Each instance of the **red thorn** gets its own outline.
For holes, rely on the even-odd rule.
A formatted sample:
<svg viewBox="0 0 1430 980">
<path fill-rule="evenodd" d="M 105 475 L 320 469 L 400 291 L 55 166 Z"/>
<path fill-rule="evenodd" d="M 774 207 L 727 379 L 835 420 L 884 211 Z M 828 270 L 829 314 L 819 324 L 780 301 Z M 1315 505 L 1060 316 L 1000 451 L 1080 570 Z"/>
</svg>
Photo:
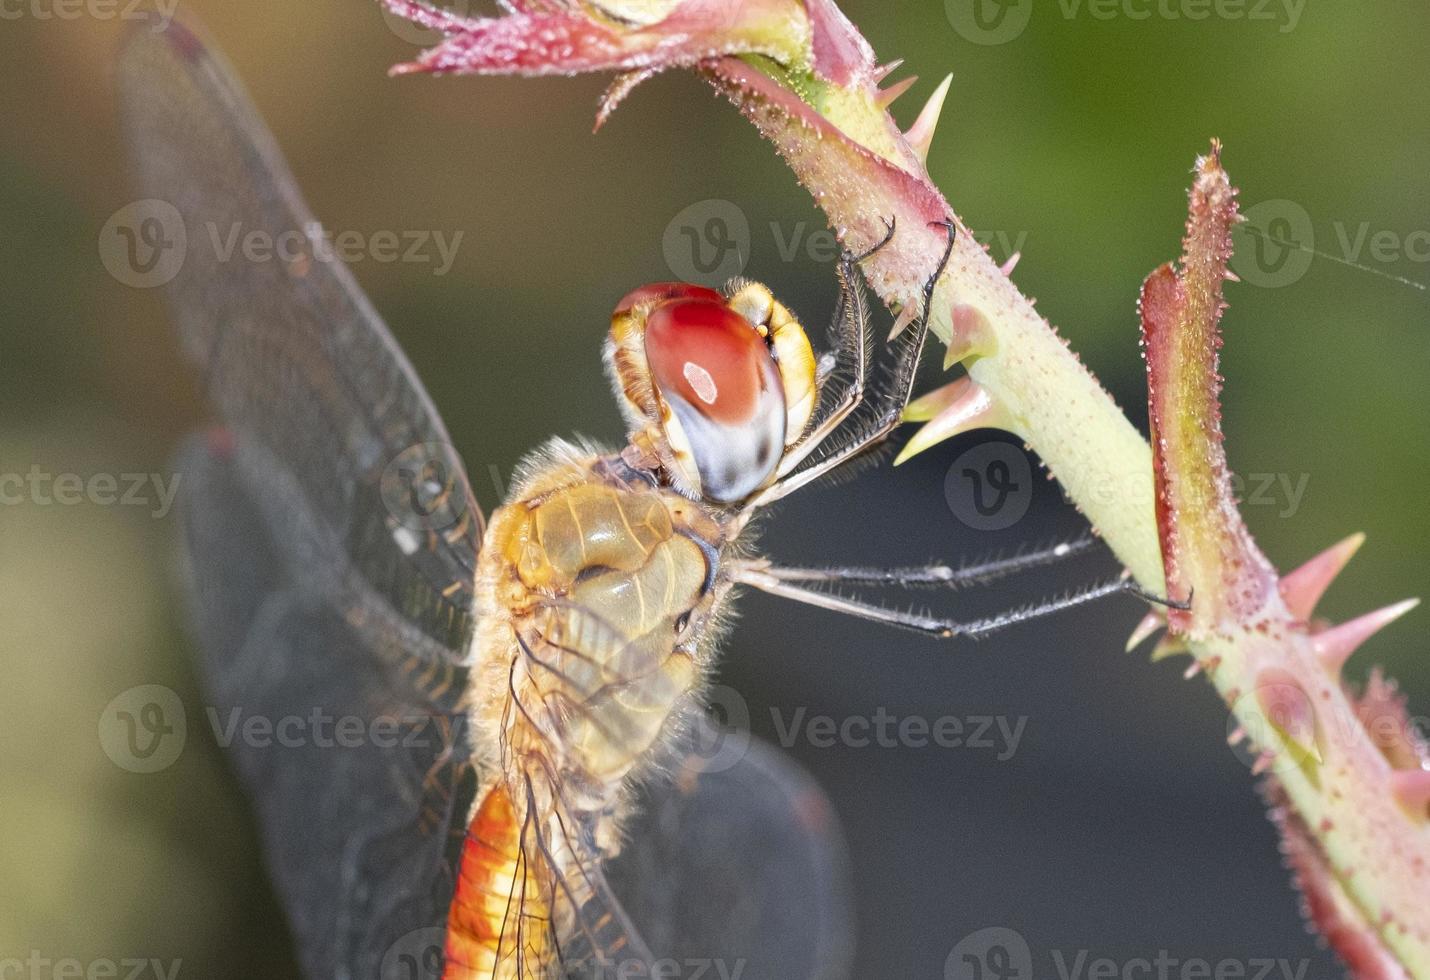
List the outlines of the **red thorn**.
<svg viewBox="0 0 1430 980">
<path fill-rule="evenodd" d="M 1011 275 L 1021 259 L 1021 252 L 1014 252 L 1004 263 L 1000 268 L 1000 272 L 1006 277 Z"/>
<path fill-rule="evenodd" d="M 1243 727 L 1237 726 L 1228 736 L 1227 741 L 1228 745 L 1235 747 L 1246 738 L 1246 732 Z"/>
<path fill-rule="evenodd" d="M 937 413 L 906 444 L 895 459 L 894 465 L 898 465 L 935 444 L 974 429 L 991 427 L 1008 429 L 1009 419 L 990 393 L 969 377 L 965 376 L 915 402 L 909 409 L 915 419 L 934 409 Z"/>
<path fill-rule="evenodd" d="M 1345 567 L 1364 542 L 1365 536 L 1362 532 L 1348 537 L 1322 552 L 1298 568 L 1281 578 L 1279 585 L 1280 592 L 1292 615 L 1299 620 L 1310 619 L 1319 600 L 1331 583 Z"/>
<path fill-rule="evenodd" d="M 929 98 L 915 121 L 904 135 L 909 144 L 921 161 L 926 162 L 933 137 L 952 79 L 952 74 L 946 76 Z"/>
<path fill-rule="evenodd" d="M 1399 802 L 1419 817 L 1430 818 L 1430 770 L 1420 769 L 1411 770 L 1393 770 L 1390 775 L 1392 790 Z"/>
<path fill-rule="evenodd" d="M 881 108 L 886 109 L 899 97 L 915 84 L 918 80 L 918 76 L 911 76 L 878 91 L 874 102 Z"/>
<path fill-rule="evenodd" d="M 904 63 L 904 59 L 900 58 L 892 61 L 884 65 L 876 67 L 872 74 L 872 79 L 876 84 L 882 82 L 885 78 Z"/>
<path fill-rule="evenodd" d="M 1271 768 L 1276 758 L 1275 753 L 1271 751 L 1266 751 L 1259 754 L 1252 766 L 1251 773 L 1254 776 L 1260 776 Z"/>
<path fill-rule="evenodd" d="M 1409 599 L 1362 616 L 1341 625 L 1317 634 L 1312 637 L 1317 656 L 1328 670 L 1338 673 L 1355 650 L 1377 632 L 1419 604 L 1419 599 Z"/>
</svg>

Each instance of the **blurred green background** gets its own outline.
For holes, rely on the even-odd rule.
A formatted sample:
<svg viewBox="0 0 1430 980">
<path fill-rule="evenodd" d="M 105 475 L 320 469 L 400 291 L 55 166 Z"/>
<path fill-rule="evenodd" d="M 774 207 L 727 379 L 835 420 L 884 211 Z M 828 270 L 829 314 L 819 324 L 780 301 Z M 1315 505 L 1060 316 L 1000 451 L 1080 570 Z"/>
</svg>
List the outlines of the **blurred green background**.
<svg viewBox="0 0 1430 980">
<path fill-rule="evenodd" d="M 1245 6 L 1241 17 L 1172 18 L 1137 0 L 1105 20 L 1084 4 L 1022 1 L 1027 25 L 1003 44 L 969 30 L 964 2 L 896 4 L 845 3 L 880 55 L 923 77 L 894 111 L 906 123 L 946 70 L 955 77 L 929 168 L 957 210 L 1001 258 L 1021 247 L 1017 279 L 1141 426 L 1146 415 L 1133 300 L 1145 273 L 1177 253 L 1191 162 L 1218 135 L 1245 206 L 1267 201 L 1319 255 L 1231 287 L 1223 364 L 1228 452 L 1242 474 L 1281 474 L 1281 488 L 1246 503 L 1246 518 L 1269 556 L 1286 568 L 1355 529 L 1370 542 L 1322 606 L 1335 619 L 1430 589 L 1426 370 L 1430 365 L 1430 293 L 1396 279 L 1430 282 L 1430 116 L 1425 111 L 1430 6 L 1421 1 Z M 701 201 L 727 201 L 749 220 L 745 268 L 816 325 L 832 309 L 833 285 L 820 215 L 768 147 L 694 76 L 673 73 L 642 86 L 598 136 L 589 132 L 602 79 L 388 79 L 385 69 L 417 49 L 366 0 L 178 0 L 230 57 L 282 145 L 314 210 L 330 229 L 463 232 L 453 268 L 367 259 L 354 267 L 440 405 L 487 509 L 521 453 L 551 433 L 621 434 L 597 355 L 609 308 L 628 287 L 681 272 L 664 240 L 676 215 Z M 1337 972 L 1304 934 L 1243 762 L 1224 746 L 1225 713 L 1203 683 L 1182 684 L 1179 665 L 1120 652 L 1139 609 L 1116 603 L 972 647 L 945 648 L 754 597 L 731 641 L 725 679 L 749 701 L 753 727 L 769 735 L 771 711 L 1014 714 L 1028 718 L 1026 743 L 1005 763 L 969 751 L 792 748 L 832 794 L 849 834 L 861 912 L 858 976 L 937 976 L 958 939 L 986 925 L 1017 929 L 1037 952 L 1091 948 L 1115 956 L 1308 957 L 1312 978 Z M 186 977 L 292 977 L 292 951 L 261 866 L 255 829 L 205 725 L 174 590 L 173 519 L 144 506 L 28 502 L 0 508 L 0 957 L 180 959 Z M 207 417 L 189 367 L 179 355 L 159 293 L 118 283 L 99 260 L 100 228 L 131 199 L 115 118 L 111 71 L 125 6 L 11 0 L 0 28 L 0 473 L 167 473 L 177 440 Z M 1078 521 L 1047 487 L 1019 525 L 996 535 L 960 525 L 944 498 L 945 473 L 981 436 L 949 442 L 911 465 L 793 501 L 767 539 L 777 555 L 804 562 L 960 558 L 1076 532 Z M 125 773 L 102 752 L 96 726 L 110 699 L 138 684 L 165 684 L 188 706 L 191 733 L 181 758 L 160 774 Z M 1352 662 L 1353 677 L 1378 660 L 1430 712 L 1423 609 L 1389 631 Z M 1014 604 L 1108 571 L 1107 560 L 1008 586 L 984 604 Z"/>
</svg>

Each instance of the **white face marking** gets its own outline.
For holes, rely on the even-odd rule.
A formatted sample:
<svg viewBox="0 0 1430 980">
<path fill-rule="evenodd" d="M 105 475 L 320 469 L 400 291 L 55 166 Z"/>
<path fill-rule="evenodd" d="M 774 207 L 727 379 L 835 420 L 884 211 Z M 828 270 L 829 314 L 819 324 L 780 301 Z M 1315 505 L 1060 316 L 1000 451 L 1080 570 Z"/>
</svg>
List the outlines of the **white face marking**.
<svg viewBox="0 0 1430 980">
<path fill-rule="evenodd" d="M 687 361 L 684 365 L 683 372 L 685 379 L 691 386 L 697 396 L 708 405 L 714 404 L 718 396 L 718 390 L 714 379 L 706 369 L 696 363 Z"/>
</svg>

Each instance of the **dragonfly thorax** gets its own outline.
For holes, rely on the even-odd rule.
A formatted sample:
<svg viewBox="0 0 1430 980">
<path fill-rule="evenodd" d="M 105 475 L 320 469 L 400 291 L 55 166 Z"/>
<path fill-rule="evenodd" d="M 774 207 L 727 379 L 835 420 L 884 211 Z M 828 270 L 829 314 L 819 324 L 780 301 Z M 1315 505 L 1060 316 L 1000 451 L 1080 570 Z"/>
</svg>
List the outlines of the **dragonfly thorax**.
<svg viewBox="0 0 1430 980">
<path fill-rule="evenodd" d="M 650 757 L 666 726 L 679 724 L 678 713 L 694 703 L 709 657 L 704 627 L 718 600 L 716 565 L 727 533 L 716 512 L 671 490 L 654 485 L 612 457 L 588 456 L 548 465 L 493 516 L 484 557 L 482 604 L 492 611 L 482 619 L 489 638 L 479 655 L 495 659 L 491 673 L 503 675 L 512 695 L 500 719 L 490 719 L 514 754 L 527 756 L 523 769 L 557 776 L 564 806 L 584 813 L 613 807 L 628 774 Z"/>
</svg>

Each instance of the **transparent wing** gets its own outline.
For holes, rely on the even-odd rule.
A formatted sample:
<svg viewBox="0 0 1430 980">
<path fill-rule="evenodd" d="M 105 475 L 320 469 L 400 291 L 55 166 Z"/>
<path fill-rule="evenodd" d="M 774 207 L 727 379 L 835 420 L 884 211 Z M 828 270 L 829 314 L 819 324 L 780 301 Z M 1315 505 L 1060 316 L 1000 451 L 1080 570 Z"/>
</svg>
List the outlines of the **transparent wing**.
<svg viewBox="0 0 1430 980">
<path fill-rule="evenodd" d="M 854 927 L 844 843 L 832 810 L 821 790 L 797 764 L 749 735 L 720 732 L 706 721 L 692 732 L 684 756 L 669 776 L 642 789 L 622 853 L 606 867 L 608 883 L 657 960 L 678 963 L 688 976 L 693 964 L 705 964 L 708 976 L 740 976 L 746 980 L 832 980 L 849 975 Z"/>
<path fill-rule="evenodd" d="M 424 682 L 417 659 L 409 657 L 406 673 L 381 634 L 368 629 L 333 597 L 332 583 L 317 572 L 331 543 L 303 506 L 296 487 L 266 473 L 282 470 L 264 448 L 225 437 L 193 440 L 181 459 L 183 536 L 189 609 L 202 652 L 211 726 L 248 789 L 262 826 L 268 868 L 285 906 L 306 973 L 313 978 L 436 980 L 462 839 L 476 784 L 463 715 L 454 708 L 466 675 L 454 667 Z"/>
<path fill-rule="evenodd" d="M 461 464 L 437 414 L 401 351 L 342 263 L 328 249 L 271 137 L 222 62 L 181 25 L 173 23 L 165 31 L 136 30 L 121 58 L 119 77 L 122 113 L 139 189 L 153 212 L 135 232 L 181 259 L 168 291 L 186 350 L 202 369 L 210 397 L 239 441 L 266 447 L 294 497 L 330 541 L 334 575 L 367 625 L 404 641 L 417 631 L 416 653 L 435 661 L 465 648 L 472 631 L 470 599 L 482 522 Z"/>
<path fill-rule="evenodd" d="M 181 25 L 160 32 L 136 31 L 120 60 L 119 82 L 125 126 L 142 196 L 167 205 L 151 211 L 159 241 L 178 249 L 182 260 L 168 290 L 186 350 L 198 362 L 225 427 L 187 450 L 181 467 L 188 601 L 200 643 L 214 731 L 230 753 L 261 817 L 266 854 L 309 976 L 352 978 L 436 976 L 457 857 L 475 783 L 458 701 L 467 681 L 462 659 L 472 633 L 470 588 L 483 525 L 463 470 L 437 414 L 395 342 L 341 264 L 320 253 L 309 213 L 270 137 L 224 67 Z M 245 252 L 246 239 L 269 248 Z"/>
</svg>

